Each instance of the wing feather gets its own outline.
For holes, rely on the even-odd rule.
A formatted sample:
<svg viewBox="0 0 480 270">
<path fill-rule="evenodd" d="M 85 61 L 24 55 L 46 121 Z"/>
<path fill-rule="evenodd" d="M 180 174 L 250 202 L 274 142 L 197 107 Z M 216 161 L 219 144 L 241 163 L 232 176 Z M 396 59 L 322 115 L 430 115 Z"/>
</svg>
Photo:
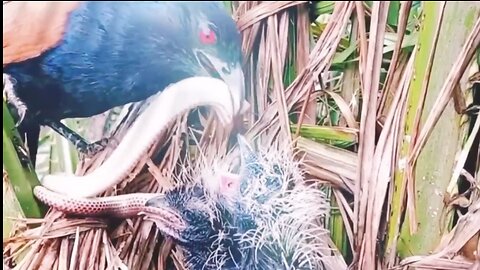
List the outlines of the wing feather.
<svg viewBox="0 0 480 270">
<path fill-rule="evenodd" d="M 81 1 L 3 1 L 3 65 L 23 61 L 38 56 L 47 50 L 55 46 L 62 38 L 69 14 L 78 7 Z"/>
</svg>

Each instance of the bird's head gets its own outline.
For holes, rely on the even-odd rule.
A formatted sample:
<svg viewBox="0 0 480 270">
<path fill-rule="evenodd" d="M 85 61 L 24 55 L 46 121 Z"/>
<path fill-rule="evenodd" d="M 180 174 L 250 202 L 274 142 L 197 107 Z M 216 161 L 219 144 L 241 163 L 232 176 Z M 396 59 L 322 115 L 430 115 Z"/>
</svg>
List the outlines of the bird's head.
<svg viewBox="0 0 480 270">
<path fill-rule="evenodd" d="M 172 237 L 187 250 L 187 259 L 199 255 L 190 261 L 196 262 L 201 261 L 198 257 L 207 258 L 222 258 L 228 261 L 229 265 L 240 265 L 239 269 L 250 269 L 249 266 L 254 266 L 259 269 L 280 269 L 288 265 L 296 269 L 308 262 L 307 269 L 319 269 L 330 252 L 324 237 L 326 233 L 321 217 L 330 211 L 322 190 L 312 185 L 305 185 L 299 169 L 291 156 L 291 160 L 287 160 L 282 151 L 274 150 L 270 153 L 265 153 L 249 144 L 244 136 L 238 135 L 240 162 L 238 174 L 228 173 L 210 181 L 220 181 L 219 186 L 205 184 L 205 189 L 197 185 L 190 189 L 179 188 L 150 200 L 146 205 L 157 211 L 166 212 L 155 218 L 155 214 L 146 217 L 156 221 L 159 229 Z M 216 192 L 230 202 L 225 205 L 225 200 L 217 198 Z M 203 262 L 194 266 L 204 266 Z M 218 264 L 227 269 L 226 264 Z M 218 266 L 206 269 L 219 269 Z M 208 196 L 204 189 L 209 190 Z"/>
<path fill-rule="evenodd" d="M 152 37 L 160 42 L 163 52 L 169 55 L 163 55 L 162 59 L 169 59 L 172 64 L 169 68 L 177 71 L 187 76 L 209 76 L 223 80 L 231 89 L 235 112 L 239 112 L 244 103 L 244 75 L 242 69 L 242 61 L 241 36 L 235 22 L 221 2 L 167 2 L 162 14 L 156 17 L 161 21 L 157 26 L 162 27 L 161 31 L 155 31 L 163 36 Z"/>
<path fill-rule="evenodd" d="M 234 100 L 235 111 L 239 111 L 244 94 L 244 75 L 242 69 L 242 60 L 241 37 L 236 25 L 231 16 L 219 2 L 214 2 L 210 8 L 206 3 L 199 15 L 194 20 L 198 21 L 190 26 L 197 29 L 196 41 L 198 45 L 194 52 L 197 61 L 204 71 L 213 77 L 224 80 L 230 86 Z M 195 40 L 195 34 L 191 37 Z"/>
<path fill-rule="evenodd" d="M 173 189 L 162 195 L 157 196 L 149 200 L 146 204 L 148 209 L 144 214 L 148 220 L 154 221 L 160 231 L 171 237 L 176 241 L 184 245 L 204 243 L 209 242 L 216 233 L 216 207 L 205 192 L 205 189 L 198 185 L 192 186 L 181 186 Z"/>
</svg>

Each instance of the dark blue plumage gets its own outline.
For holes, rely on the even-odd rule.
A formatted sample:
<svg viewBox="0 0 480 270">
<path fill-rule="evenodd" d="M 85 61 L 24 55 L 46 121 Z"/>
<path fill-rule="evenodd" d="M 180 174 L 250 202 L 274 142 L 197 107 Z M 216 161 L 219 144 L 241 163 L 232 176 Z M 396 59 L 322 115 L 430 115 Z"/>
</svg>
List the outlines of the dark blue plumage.
<svg viewBox="0 0 480 270">
<path fill-rule="evenodd" d="M 66 118 L 94 116 L 114 107 L 143 100 L 163 89 L 170 84 L 191 76 L 212 76 L 221 78 L 238 91 L 243 93 L 243 74 L 236 71 L 241 69 L 241 60 L 240 37 L 233 20 L 220 3 L 214 2 L 83 2 L 69 16 L 63 37 L 58 45 L 37 57 L 4 66 L 4 72 L 13 77 L 16 82 L 14 95 L 18 97 L 25 103 L 27 110 L 23 123 L 23 127 L 35 126 L 39 124 L 48 124 Z"/>
</svg>

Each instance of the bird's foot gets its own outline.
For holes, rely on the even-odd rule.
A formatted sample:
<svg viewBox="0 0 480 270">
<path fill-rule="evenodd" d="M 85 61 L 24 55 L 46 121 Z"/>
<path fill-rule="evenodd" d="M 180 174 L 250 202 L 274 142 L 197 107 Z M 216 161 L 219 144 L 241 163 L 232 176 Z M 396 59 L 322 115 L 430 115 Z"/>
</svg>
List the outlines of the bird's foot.
<svg viewBox="0 0 480 270">
<path fill-rule="evenodd" d="M 48 126 L 54 130 L 65 138 L 74 145 L 78 152 L 80 158 L 91 158 L 100 152 L 102 152 L 110 142 L 110 139 L 104 138 L 96 142 L 92 143 L 88 143 L 85 139 L 65 125 L 58 121 L 53 121 L 48 119 L 44 119 L 44 124 Z"/>
<path fill-rule="evenodd" d="M 13 141 L 12 142 L 14 146 L 14 148 L 16 152 L 22 167 L 27 168 L 28 168 L 32 161 L 31 161 L 29 153 L 22 142 L 16 137 L 12 137 Z"/>
<path fill-rule="evenodd" d="M 23 121 L 27 112 L 27 107 L 23 101 L 17 96 L 15 88 L 16 83 L 15 79 L 7 74 L 3 74 L 3 97 L 6 102 L 8 106 L 14 114 L 13 116 L 16 120 L 15 127 L 18 127 Z"/>
<path fill-rule="evenodd" d="M 108 138 L 104 138 L 96 142 L 84 145 L 80 147 L 78 147 L 79 152 L 83 157 L 90 158 L 94 157 L 96 155 L 104 150 L 108 145 L 110 140 Z"/>
</svg>

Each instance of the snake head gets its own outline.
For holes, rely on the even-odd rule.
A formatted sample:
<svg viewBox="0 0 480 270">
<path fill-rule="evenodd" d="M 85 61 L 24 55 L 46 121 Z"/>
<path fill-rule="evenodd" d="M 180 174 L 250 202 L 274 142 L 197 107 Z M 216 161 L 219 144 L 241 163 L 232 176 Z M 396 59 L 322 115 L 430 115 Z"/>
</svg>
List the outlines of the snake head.
<svg viewBox="0 0 480 270">
<path fill-rule="evenodd" d="M 214 226 L 216 214 L 214 202 L 209 197 L 203 188 L 197 185 L 192 186 L 179 186 L 167 192 L 163 195 L 156 196 L 146 202 L 146 210 L 142 213 L 145 217 L 145 219 L 153 221 L 161 232 L 171 237 L 184 245 L 195 243 L 203 243 L 208 242 L 215 233 Z"/>
</svg>

